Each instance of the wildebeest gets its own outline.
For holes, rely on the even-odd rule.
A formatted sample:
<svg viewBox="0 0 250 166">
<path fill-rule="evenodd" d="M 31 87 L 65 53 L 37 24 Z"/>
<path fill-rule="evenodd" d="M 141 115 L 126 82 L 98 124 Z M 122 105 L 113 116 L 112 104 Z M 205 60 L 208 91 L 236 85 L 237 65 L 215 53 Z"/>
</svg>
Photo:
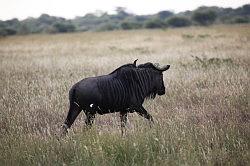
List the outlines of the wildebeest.
<svg viewBox="0 0 250 166">
<path fill-rule="evenodd" d="M 153 122 L 152 116 L 146 111 L 142 105 L 146 98 L 154 98 L 156 94 L 161 95 L 165 95 L 165 88 L 163 80 L 163 72 L 169 69 L 170 65 L 160 68 L 150 62 L 136 66 L 136 60 L 133 62 L 135 63 L 123 65 L 107 75 L 86 78 L 73 85 L 69 92 L 69 97 L 70 105 L 67 117 L 64 123 L 63 128 L 63 133 L 66 133 L 68 128 L 70 128 L 73 123 L 80 112 L 83 110 L 86 115 L 86 119 L 85 122 L 87 126 L 91 126 L 96 114 L 104 114 L 116 112 L 120 112 L 122 132 L 123 134 L 123 129 L 127 121 L 127 114 L 129 113 L 136 112 L 140 115 L 149 120 Z"/>
</svg>

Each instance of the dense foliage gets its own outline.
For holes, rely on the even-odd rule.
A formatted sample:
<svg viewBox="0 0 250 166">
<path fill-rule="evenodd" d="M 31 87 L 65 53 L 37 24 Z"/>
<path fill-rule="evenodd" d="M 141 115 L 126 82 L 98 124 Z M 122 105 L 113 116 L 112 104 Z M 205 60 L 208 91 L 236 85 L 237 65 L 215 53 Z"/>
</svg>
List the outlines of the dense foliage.
<svg viewBox="0 0 250 166">
<path fill-rule="evenodd" d="M 121 7 L 116 7 L 116 14 L 110 14 L 103 12 L 89 13 L 82 17 L 78 17 L 69 20 L 64 18 L 51 16 L 47 14 L 43 14 L 38 18 L 31 18 L 31 17 L 21 21 L 17 19 L 13 19 L 5 21 L 0 21 L 0 36 L 5 36 L 19 34 L 44 33 L 59 33 L 81 31 L 106 31 L 120 29 L 130 30 L 131 29 L 147 28 L 151 29 L 158 28 L 177 27 L 181 27 L 195 25 L 200 25 L 205 26 L 217 23 L 224 23 L 228 24 L 237 23 L 250 23 L 250 5 L 247 4 L 243 6 L 235 9 L 230 8 L 208 7 L 200 7 L 193 11 L 187 11 L 179 13 L 174 13 L 170 11 L 161 11 L 156 14 L 148 15 L 137 15 L 127 12 L 125 8 Z"/>
</svg>

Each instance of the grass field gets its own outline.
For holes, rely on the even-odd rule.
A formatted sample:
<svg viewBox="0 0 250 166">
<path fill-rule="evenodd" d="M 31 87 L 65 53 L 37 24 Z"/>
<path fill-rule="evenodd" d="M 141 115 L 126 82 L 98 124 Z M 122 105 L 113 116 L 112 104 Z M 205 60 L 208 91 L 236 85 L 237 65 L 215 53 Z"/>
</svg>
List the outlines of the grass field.
<svg viewBox="0 0 250 166">
<path fill-rule="evenodd" d="M 51 35 L 14 36 L 0 39 L 0 165 L 250 165 L 250 112 L 249 105 L 250 29 L 250 25 L 223 25 L 210 27 L 195 27 L 175 29 L 102 32 L 93 32 Z M 94 127 L 89 130 L 85 128 L 83 113 L 79 116 L 69 132 L 68 136 L 58 141 L 55 137 L 66 116 L 68 109 L 68 90 L 76 82 L 86 77 L 107 74 L 123 64 L 131 63 L 138 58 L 138 63 L 153 62 L 172 65 L 170 69 L 164 75 L 166 94 L 153 100 L 145 101 L 144 106 L 155 119 L 156 123 L 151 129 L 147 121 L 135 114 L 129 114 L 126 137 L 121 137 L 119 114 L 112 114 L 97 116 Z"/>
</svg>

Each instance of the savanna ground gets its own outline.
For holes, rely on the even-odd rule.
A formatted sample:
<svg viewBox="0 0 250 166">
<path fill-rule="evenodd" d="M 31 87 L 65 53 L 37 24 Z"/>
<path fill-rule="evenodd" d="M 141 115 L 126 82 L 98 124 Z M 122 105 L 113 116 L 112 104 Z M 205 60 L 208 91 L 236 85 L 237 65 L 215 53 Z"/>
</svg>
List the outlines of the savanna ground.
<svg viewBox="0 0 250 166">
<path fill-rule="evenodd" d="M 212 27 L 194 27 L 179 29 L 97 32 L 76 33 L 70 34 L 15 36 L 0 39 L 0 165 L 250 165 L 250 121 L 249 98 L 250 36 L 250 25 L 221 26 Z M 138 58 L 138 63 L 153 62 L 171 65 L 171 69 L 165 72 L 164 79 L 167 90 L 165 95 L 144 103 L 145 108 L 151 113 L 157 123 L 151 129 L 147 121 L 135 114 L 129 114 L 129 121 L 126 135 L 121 137 L 119 114 L 112 114 L 97 116 L 94 127 L 89 130 L 85 128 L 84 120 L 85 116 L 82 112 L 66 137 L 57 141 L 56 136 L 66 116 L 68 109 L 68 90 L 76 82 L 85 77 L 100 75 L 109 73 L 121 65 L 132 62 Z"/>
</svg>

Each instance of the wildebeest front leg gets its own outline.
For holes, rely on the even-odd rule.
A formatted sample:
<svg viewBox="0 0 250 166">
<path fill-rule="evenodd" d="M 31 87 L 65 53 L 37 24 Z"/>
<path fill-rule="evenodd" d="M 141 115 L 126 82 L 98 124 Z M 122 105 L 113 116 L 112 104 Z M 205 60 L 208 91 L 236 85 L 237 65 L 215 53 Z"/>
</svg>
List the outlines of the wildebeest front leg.
<svg viewBox="0 0 250 166">
<path fill-rule="evenodd" d="M 141 116 L 147 119 L 151 122 L 150 125 L 151 127 L 151 123 L 154 123 L 153 117 L 144 109 L 146 108 L 143 108 L 142 106 L 137 109 L 136 110 L 137 113 Z"/>
<path fill-rule="evenodd" d="M 121 130 L 123 136 L 125 132 L 125 128 L 127 121 L 127 112 L 120 112 L 121 126 Z"/>
</svg>

